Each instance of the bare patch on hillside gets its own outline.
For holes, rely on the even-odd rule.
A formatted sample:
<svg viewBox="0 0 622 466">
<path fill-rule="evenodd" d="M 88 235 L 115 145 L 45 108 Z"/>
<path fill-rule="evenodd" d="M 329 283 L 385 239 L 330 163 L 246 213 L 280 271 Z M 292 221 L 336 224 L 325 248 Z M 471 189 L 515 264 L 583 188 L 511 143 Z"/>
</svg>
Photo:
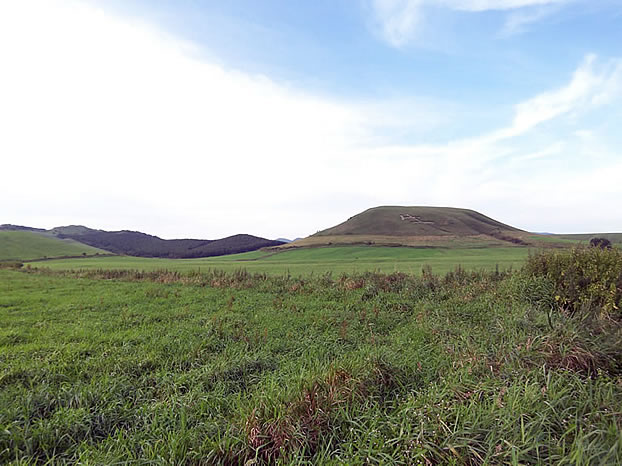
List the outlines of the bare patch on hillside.
<svg viewBox="0 0 622 466">
<path fill-rule="evenodd" d="M 405 213 L 407 214 L 400 214 L 400 217 L 402 221 L 408 221 L 412 223 L 423 224 L 433 224 L 436 222 L 431 221 L 427 221 L 422 219 L 421 216 L 415 215 L 415 216 Z"/>
</svg>

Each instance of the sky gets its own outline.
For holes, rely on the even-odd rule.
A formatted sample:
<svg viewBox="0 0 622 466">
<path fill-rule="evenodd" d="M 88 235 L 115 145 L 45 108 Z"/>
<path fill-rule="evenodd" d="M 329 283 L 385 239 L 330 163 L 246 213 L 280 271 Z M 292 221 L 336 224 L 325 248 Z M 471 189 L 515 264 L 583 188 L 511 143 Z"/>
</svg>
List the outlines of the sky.
<svg viewBox="0 0 622 466">
<path fill-rule="evenodd" d="M 622 232 L 622 0 L 260 0 L 4 0 L 0 2 L 0 222 L 47 228 L 75 223 L 108 230 L 139 230 L 166 238 L 191 237 L 213 239 L 243 232 L 269 238 L 303 237 L 337 224 L 368 208 L 381 205 L 425 205 L 469 208 L 530 232 Z"/>
</svg>

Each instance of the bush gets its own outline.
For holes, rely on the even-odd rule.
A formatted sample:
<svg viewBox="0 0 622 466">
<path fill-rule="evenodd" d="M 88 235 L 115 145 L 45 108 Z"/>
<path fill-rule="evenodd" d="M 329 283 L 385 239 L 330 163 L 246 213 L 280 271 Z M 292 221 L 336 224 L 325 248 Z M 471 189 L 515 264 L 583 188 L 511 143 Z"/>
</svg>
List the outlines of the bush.
<svg viewBox="0 0 622 466">
<path fill-rule="evenodd" d="M 529 256 L 525 268 L 527 272 L 533 276 L 548 278 L 553 284 L 554 299 L 562 307 L 574 313 L 582 309 L 590 309 L 595 306 L 602 312 L 609 315 L 616 314 L 620 316 L 620 306 L 622 302 L 622 251 L 616 248 L 606 249 L 595 247 L 577 247 L 569 251 L 557 252 L 541 252 Z"/>
<path fill-rule="evenodd" d="M 603 249 L 609 249 L 612 247 L 611 242 L 607 238 L 599 237 L 595 237 L 590 240 L 590 246 L 593 247 L 597 247 Z"/>
</svg>

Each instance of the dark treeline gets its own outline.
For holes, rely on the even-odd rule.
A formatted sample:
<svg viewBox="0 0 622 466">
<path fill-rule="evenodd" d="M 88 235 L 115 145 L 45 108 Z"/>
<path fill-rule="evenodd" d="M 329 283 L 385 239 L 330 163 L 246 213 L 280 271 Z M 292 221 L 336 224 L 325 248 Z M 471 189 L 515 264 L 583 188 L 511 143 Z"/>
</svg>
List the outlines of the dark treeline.
<svg viewBox="0 0 622 466">
<path fill-rule="evenodd" d="M 244 234 L 240 234 L 217 240 L 182 239 L 166 240 L 145 233 L 128 231 L 110 232 L 93 230 L 87 233 L 76 235 L 58 235 L 59 238 L 70 238 L 85 244 L 118 254 L 143 257 L 176 258 L 194 258 L 215 256 L 253 251 L 265 247 L 274 246 L 282 244 L 281 242 Z"/>
</svg>

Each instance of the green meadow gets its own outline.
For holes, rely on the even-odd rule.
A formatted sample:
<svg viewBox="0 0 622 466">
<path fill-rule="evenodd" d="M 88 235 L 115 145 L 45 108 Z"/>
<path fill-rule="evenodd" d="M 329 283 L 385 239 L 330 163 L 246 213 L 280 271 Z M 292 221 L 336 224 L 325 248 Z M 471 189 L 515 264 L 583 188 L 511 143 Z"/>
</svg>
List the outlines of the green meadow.
<svg viewBox="0 0 622 466">
<path fill-rule="evenodd" d="M 33 267 L 43 267 L 55 270 L 87 270 L 98 269 L 135 270 L 152 270 L 165 269 L 175 271 L 193 271 L 215 269 L 230 271 L 244 269 L 250 272 L 266 273 L 274 275 L 290 274 L 297 275 L 321 274 L 331 272 L 336 274 L 368 271 L 397 272 L 420 274 L 424 266 L 429 267 L 436 273 L 446 273 L 459 266 L 469 270 L 487 270 L 519 268 L 529 254 L 529 249 L 518 247 L 498 247 L 470 249 L 349 246 L 335 247 L 296 249 L 279 252 L 254 251 L 249 253 L 198 259 L 163 259 L 120 256 L 116 257 L 96 257 L 42 261 L 29 263 Z"/>
<path fill-rule="evenodd" d="M 621 307 L 622 251 L 614 250 L 532 255 L 520 272 L 470 272 L 460 269 L 444 275 L 389 273 L 316 274 L 297 277 L 244 271 L 139 271 L 94 269 L 75 272 L 38 269 L 0 270 L 0 463 L 9 464 L 392 464 L 574 464 L 620 464 L 622 460 L 622 394 Z M 327 260 L 342 257 L 347 251 L 324 251 Z M 304 264 L 305 250 L 295 255 Z M 245 259 L 263 257 L 255 252 Z"/>
<path fill-rule="evenodd" d="M 43 258 L 48 258 L 68 256 L 75 256 L 101 254 L 108 254 L 108 252 L 68 239 L 60 239 L 55 237 L 33 232 L 25 231 L 0 231 L 0 261 L 7 260 L 27 260 Z"/>
</svg>

